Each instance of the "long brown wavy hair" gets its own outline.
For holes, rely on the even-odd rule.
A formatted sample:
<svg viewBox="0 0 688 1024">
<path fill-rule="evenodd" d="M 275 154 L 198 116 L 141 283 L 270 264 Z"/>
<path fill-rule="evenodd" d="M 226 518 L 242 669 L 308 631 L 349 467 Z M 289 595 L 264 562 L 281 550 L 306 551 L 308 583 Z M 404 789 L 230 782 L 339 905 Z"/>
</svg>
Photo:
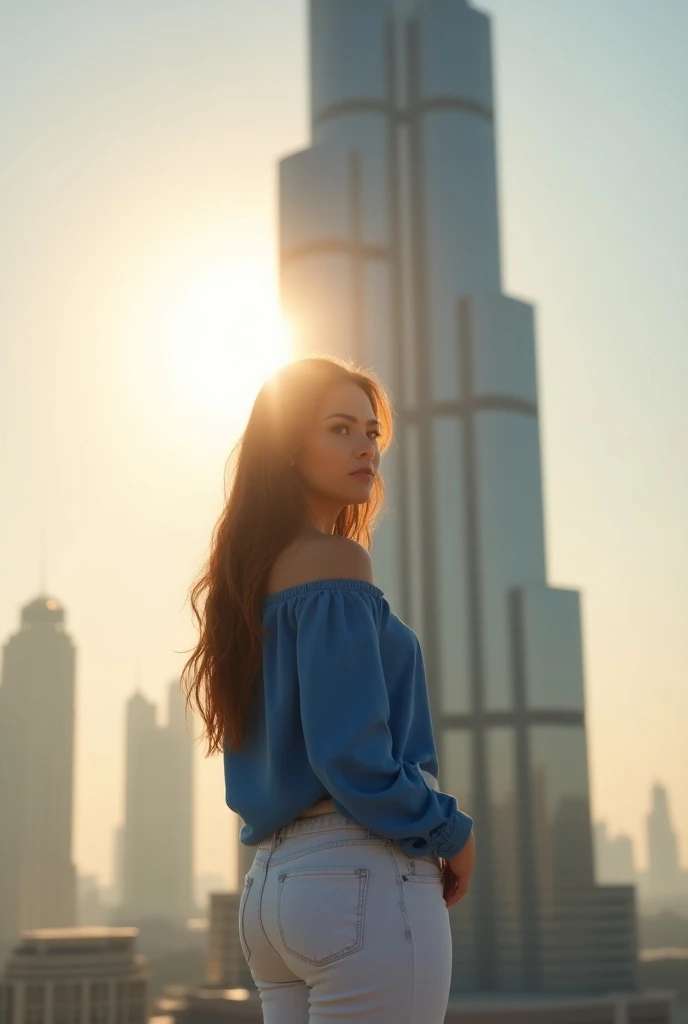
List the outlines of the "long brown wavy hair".
<svg viewBox="0 0 688 1024">
<path fill-rule="evenodd" d="M 353 362 L 328 355 L 317 355 L 287 363 L 262 386 L 254 402 L 246 428 L 228 457 L 232 481 L 228 498 L 225 476 L 225 505 L 213 529 L 209 555 L 190 591 L 191 606 L 199 631 L 199 639 L 181 674 L 187 709 L 193 697 L 203 722 L 208 756 L 226 749 L 240 752 L 258 693 L 265 631 L 261 621 L 262 603 L 270 570 L 277 556 L 294 540 L 306 521 L 306 493 L 298 473 L 289 464 L 301 448 L 327 388 L 346 381 L 356 384 L 367 394 L 380 425 L 379 447 L 383 452 L 392 440 L 393 411 L 389 397 L 378 376 Z M 378 472 L 368 502 L 343 507 L 332 534 L 352 538 L 370 549 L 372 531 L 382 507 L 384 485 Z"/>
</svg>

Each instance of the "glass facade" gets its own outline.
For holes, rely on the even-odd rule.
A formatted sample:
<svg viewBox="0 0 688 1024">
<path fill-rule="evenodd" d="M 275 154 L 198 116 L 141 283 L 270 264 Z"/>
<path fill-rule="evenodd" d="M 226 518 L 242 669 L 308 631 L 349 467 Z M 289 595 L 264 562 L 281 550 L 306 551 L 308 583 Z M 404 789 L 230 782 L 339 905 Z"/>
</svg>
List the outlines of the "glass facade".
<svg viewBox="0 0 688 1024">
<path fill-rule="evenodd" d="M 282 255 L 292 262 L 298 247 L 334 239 L 349 239 L 351 224 L 351 163 L 347 149 L 334 141 L 329 144 L 295 154 L 280 164 L 280 188 L 287 201 L 280 205 L 279 229 Z"/>
<path fill-rule="evenodd" d="M 463 294 L 501 291 L 495 147 L 492 117 L 492 93 L 489 21 L 464 5 L 428 4 L 420 6 L 417 37 L 420 98 L 427 108 L 423 116 L 424 190 L 427 197 L 428 216 L 432 217 L 427 246 L 431 278 L 442 260 L 452 269 L 453 277 L 444 295 L 445 305 Z"/>
<path fill-rule="evenodd" d="M 499 292 L 500 278 L 497 219 L 494 210 L 494 177 L 485 171 L 494 156 L 491 123 L 462 110 L 438 110 L 428 112 L 423 119 L 423 161 L 427 203 L 428 259 L 429 279 L 434 288 L 433 298 L 443 303 L 447 334 L 443 335 L 446 360 L 455 354 L 455 313 L 457 298 L 477 292 Z M 440 391 L 447 387 L 439 368 L 435 382 Z M 459 382 L 455 374 L 451 382 Z"/>
<path fill-rule="evenodd" d="M 492 103 L 491 33 L 489 20 L 465 3 L 437 3 L 417 4 L 420 30 L 420 65 L 422 69 L 423 98 L 437 96 L 457 96 L 489 108 Z"/>
<path fill-rule="evenodd" d="M 349 232 L 357 219 L 360 228 L 361 240 L 364 245 L 387 245 L 389 241 L 389 204 L 387 182 L 389 156 L 387 130 L 389 121 L 387 113 L 382 109 L 340 115 L 334 120 L 326 120 L 317 130 L 318 142 L 332 142 L 342 149 L 361 154 L 359 169 L 360 194 L 357 203 L 350 202 Z"/>
<path fill-rule="evenodd" d="M 481 399 L 487 396 L 512 398 L 537 405 L 537 379 L 533 306 L 499 295 L 471 296 L 470 304 L 472 331 L 474 339 L 472 354 L 474 395 Z"/>
<path fill-rule="evenodd" d="M 472 705 L 471 690 L 468 580 L 466 546 L 465 503 L 463 499 L 464 466 L 463 423 L 458 416 L 436 418 L 433 424 L 432 448 L 433 452 L 433 477 L 435 481 L 434 510 L 434 529 L 438 554 L 436 570 L 439 668 L 443 711 L 447 713 L 467 713 Z"/>
<path fill-rule="evenodd" d="M 467 4 L 409 0 L 372 4 L 330 0 L 312 6 L 313 149 L 284 161 L 282 179 L 282 280 L 288 314 L 303 313 L 302 352 L 323 349 L 361 359 L 380 373 L 398 412 L 396 444 L 382 465 L 389 498 L 375 541 L 376 575 L 392 606 L 418 634 L 424 652 L 439 752 L 439 782 L 475 820 L 477 838 L 487 822 L 489 879 L 480 877 L 450 919 L 454 944 L 453 992 L 522 990 L 529 984 L 577 977 L 569 946 L 548 947 L 548 974 L 541 971 L 544 945 L 568 926 L 553 912 L 564 893 L 586 927 L 595 927 L 586 910 L 593 883 L 579 596 L 547 585 L 534 314 L 533 307 L 502 295 L 489 19 Z M 378 250 L 354 254 L 348 242 L 359 239 Z"/>
<path fill-rule="evenodd" d="M 285 315 L 293 326 L 303 355 L 318 351 L 326 351 L 344 357 L 350 354 L 352 337 L 357 337 L 356 309 L 351 301 L 352 261 L 349 252 L 320 252 L 301 259 L 284 270 L 283 295 Z M 306 292 L 312 293 L 313 299 L 305 303 L 299 299 Z"/>
<path fill-rule="evenodd" d="M 594 885 L 590 816 L 586 735 L 583 727 L 532 725 L 529 730 L 529 763 L 533 853 L 534 859 L 533 871 L 537 886 L 539 900 L 544 909 L 551 904 L 557 892 Z"/>
<path fill-rule="evenodd" d="M 403 456 L 406 460 L 406 496 L 408 523 L 408 545 L 406 555 L 409 570 L 410 598 L 410 624 L 418 636 L 422 647 L 424 643 L 425 618 L 423 598 L 424 576 L 422 541 L 422 519 L 420 482 L 420 456 L 418 427 L 414 424 L 408 424 L 405 429 L 404 448 Z"/>
<path fill-rule="evenodd" d="M 584 689 L 580 616 L 580 598 L 578 592 L 567 590 L 557 590 L 541 585 L 532 585 L 521 588 L 523 632 L 525 695 L 527 706 L 532 709 L 542 708 L 584 711 Z"/>
<path fill-rule="evenodd" d="M 401 445 L 399 436 L 403 430 L 397 423 L 395 440 L 382 457 L 380 470 L 384 482 L 385 492 L 384 507 L 373 536 L 371 552 L 374 562 L 374 578 L 377 584 L 383 591 L 391 607 L 399 612 L 403 606 L 402 579 L 402 567 L 396 554 L 402 545 L 402 531 L 401 512 L 403 497 L 400 492 L 399 464 L 401 457 Z"/>
<path fill-rule="evenodd" d="M 532 417 L 510 412 L 488 409 L 476 415 L 476 483 L 479 523 L 479 558 L 484 694 L 484 708 L 491 710 L 511 710 L 513 706 L 512 670 L 507 600 L 507 590 L 525 580 L 544 579 L 544 557 L 542 527 L 542 511 L 537 440 L 537 421 Z"/>
<path fill-rule="evenodd" d="M 316 3 L 311 5 L 310 19 L 311 107 L 314 115 L 344 100 L 354 97 L 381 100 L 385 98 L 387 91 L 386 43 L 389 27 L 388 12 L 385 4 L 377 3 Z M 352 65 L 351 54 L 357 55 Z"/>
<path fill-rule="evenodd" d="M 444 743 L 442 761 L 439 765 L 438 783 L 441 789 L 455 797 L 459 808 L 475 818 L 477 812 L 474 798 L 475 790 L 473 777 L 474 743 L 471 731 L 467 729 L 449 729 L 444 732 Z M 475 889 L 472 885 L 458 906 L 450 911 L 450 920 L 453 954 L 452 993 L 471 992 L 475 986 L 476 954 L 476 916 L 479 912 L 476 902 Z M 477 834 L 480 826 L 476 818 L 475 826 Z"/>
<path fill-rule="evenodd" d="M 362 290 L 361 298 L 362 302 L 361 318 L 362 330 L 362 343 L 361 360 L 365 365 L 373 368 L 387 388 L 391 389 L 395 379 L 396 367 L 395 339 L 392 337 L 390 312 L 391 300 L 390 275 L 389 262 L 385 259 L 371 259 L 364 262 L 361 282 Z"/>
<path fill-rule="evenodd" d="M 453 205 L 448 208 L 442 203 L 435 203 L 435 188 L 445 197 L 455 188 L 456 165 L 443 163 L 441 153 L 427 152 L 429 120 L 432 124 L 433 115 L 428 114 L 423 119 L 419 133 L 422 137 L 424 191 L 423 226 L 427 240 L 427 270 L 426 275 L 430 372 L 432 397 L 436 401 L 459 401 L 461 386 L 459 348 L 457 342 L 457 274 L 461 268 L 461 239 L 446 229 L 447 223 L 455 221 L 457 213 Z M 445 112 L 439 116 L 444 125 L 453 124 L 460 115 Z"/>
<path fill-rule="evenodd" d="M 471 731 L 467 729 L 450 729 L 445 731 L 445 742 L 443 752 L 443 759 L 438 769 L 438 782 L 441 789 L 455 797 L 459 808 L 473 817 L 475 814 L 473 776 L 473 739 Z"/>
<path fill-rule="evenodd" d="M 496 947 L 498 951 L 498 986 L 506 990 L 518 985 L 521 976 L 522 932 L 520 894 L 520 870 L 519 825 L 520 805 L 517 789 L 516 734 L 512 727 L 489 728 L 486 735 L 486 755 L 489 768 L 488 801 L 490 819 L 492 888 L 493 900 L 493 924 Z"/>
<path fill-rule="evenodd" d="M 411 134 L 407 125 L 401 124 L 397 128 L 396 141 L 396 177 L 399 199 L 397 215 L 398 238 L 398 256 L 400 267 L 400 293 L 397 297 L 402 312 L 401 343 L 403 375 L 402 393 L 399 397 L 405 408 L 416 408 L 419 399 L 418 386 L 418 351 L 415 338 L 414 272 L 412 234 L 412 191 L 410 165 L 411 155 Z"/>
</svg>

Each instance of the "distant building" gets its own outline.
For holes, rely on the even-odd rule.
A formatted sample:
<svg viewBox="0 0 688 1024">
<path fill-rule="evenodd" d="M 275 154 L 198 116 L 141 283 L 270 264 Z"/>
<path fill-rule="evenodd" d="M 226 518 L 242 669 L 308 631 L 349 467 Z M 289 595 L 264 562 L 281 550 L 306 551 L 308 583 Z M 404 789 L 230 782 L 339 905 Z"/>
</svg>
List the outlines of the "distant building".
<svg viewBox="0 0 688 1024">
<path fill-rule="evenodd" d="M 134 946 L 138 931 L 133 928 L 71 928 L 67 929 L 44 929 L 26 932 L 7 963 L 0 985 L 0 1024 L 146 1024 L 148 1013 L 148 979 L 145 957 L 135 952 Z"/>
<path fill-rule="evenodd" d="M 241 988 L 255 991 L 255 986 L 241 949 L 238 930 L 238 913 L 241 894 L 233 892 L 210 893 L 210 921 L 207 950 L 206 983 L 210 987 L 229 989 Z"/>
<path fill-rule="evenodd" d="M 224 877 L 216 873 L 206 873 L 196 877 L 194 881 L 194 896 L 197 913 L 203 916 L 209 916 L 210 912 L 210 904 L 211 894 L 216 893 L 225 893 L 229 888 L 227 881 Z"/>
<path fill-rule="evenodd" d="M 162 918 L 183 923 L 194 915 L 193 886 L 193 742 L 184 714 L 183 701 L 178 682 L 173 680 L 168 689 L 168 713 L 166 726 L 157 726 L 155 707 L 137 692 L 127 704 L 125 818 L 123 840 L 123 900 L 117 917 L 134 923 L 151 918 Z"/>
<path fill-rule="evenodd" d="M 101 886 L 96 875 L 77 875 L 77 926 L 84 927 L 104 926 L 110 924 L 111 907 L 106 900 L 107 890 Z"/>
<path fill-rule="evenodd" d="M 74 926 L 76 918 L 75 871 L 72 854 L 76 648 L 65 629 L 65 609 L 55 598 L 44 594 L 22 607 L 20 629 L 3 645 L 0 684 L 0 953 L 4 956 L 27 928 Z"/>
<path fill-rule="evenodd" d="M 652 803 L 650 812 L 646 816 L 646 827 L 648 858 L 648 869 L 638 874 L 639 905 L 642 912 L 649 915 L 664 913 L 688 916 L 688 869 L 682 867 L 678 835 L 672 823 L 669 794 L 665 787 L 657 782 L 652 789 Z"/>
<path fill-rule="evenodd" d="M 241 1024 L 261 1024 L 264 1020 L 259 996 L 255 988 L 250 992 L 243 989 L 222 989 L 174 985 L 166 988 L 163 996 L 156 1000 L 154 1012 L 147 1024 Z"/>
<path fill-rule="evenodd" d="M 618 884 L 635 885 L 638 877 L 634 862 L 634 849 L 631 837 L 623 834 L 612 838 L 608 834 L 606 823 L 600 822 L 595 824 L 593 831 L 595 859 L 595 873 L 598 884 Z"/>
<path fill-rule="evenodd" d="M 113 831 L 112 841 L 113 865 L 113 876 L 112 885 L 110 891 L 111 902 L 116 905 L 121 905 L 124 895 L 124 846 L 125 832 L 124 825 L 118 825 Z"/>
<path fill-rule="evenodd" d="M 667 788 L 659 783 L 655 783 L 652 790 L 652 807 L 646 818 L 648 853 L 648 870 L 645 882 L 648 891 L 658 895 L 675 895 L 688 893 L 688 873 L 681 868 L 678 836 L 672 824 Z"/>
</svg>

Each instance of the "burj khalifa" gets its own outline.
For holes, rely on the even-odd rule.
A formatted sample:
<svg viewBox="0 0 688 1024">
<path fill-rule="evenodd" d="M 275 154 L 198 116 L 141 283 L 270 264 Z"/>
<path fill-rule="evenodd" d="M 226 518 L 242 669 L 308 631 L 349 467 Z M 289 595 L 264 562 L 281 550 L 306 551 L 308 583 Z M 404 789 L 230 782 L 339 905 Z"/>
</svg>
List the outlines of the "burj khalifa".
<svg viewBox="0 0 688 1024">
<path fill-rule="evenodd" d="M 376 578 L 393 608 L 419 634 L 425 659 L 439 762 L 440 783 L 475 820 L 477 863 L 469 894 L 451 913 L 454 960 L 452 993 L 596 994 L 637 991 L 635 900 L 633 887 L 596 885 L 591 831 L 580 594 L 547 583 L 534 308 L 503 292 L 502 280 L 490 20 L 463 0 L 309 0 L 311 145 L 280 162 L 279 247 L 281 302 L 298 338 L 296 356 L 325 352 L 350 357 L 375 370 L 389 389 L 396 411 L 396 441 L 383 458 L 387 503 L 371 549 Z"/>
</svg>

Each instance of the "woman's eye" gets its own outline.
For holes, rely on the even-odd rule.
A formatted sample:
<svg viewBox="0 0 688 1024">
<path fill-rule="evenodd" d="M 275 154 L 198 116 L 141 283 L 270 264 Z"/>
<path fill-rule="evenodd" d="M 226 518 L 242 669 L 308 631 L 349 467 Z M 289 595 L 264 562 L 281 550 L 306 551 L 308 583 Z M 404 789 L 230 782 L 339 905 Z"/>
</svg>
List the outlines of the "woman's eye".
<svg viewBox="0 0 688 1024">
<path fill-rule="evenodd" d="M 372 435 L 375 440 L 379 439 L 381 436 L 381 431 L 374 429 L 368 432 L 368 436 Z M 333 427 L 331 431 L 336 432 L 342 429 L 348 431 L 349 429 L 348 425 L 344 424 L 340 424 Z"/>
</svg>

